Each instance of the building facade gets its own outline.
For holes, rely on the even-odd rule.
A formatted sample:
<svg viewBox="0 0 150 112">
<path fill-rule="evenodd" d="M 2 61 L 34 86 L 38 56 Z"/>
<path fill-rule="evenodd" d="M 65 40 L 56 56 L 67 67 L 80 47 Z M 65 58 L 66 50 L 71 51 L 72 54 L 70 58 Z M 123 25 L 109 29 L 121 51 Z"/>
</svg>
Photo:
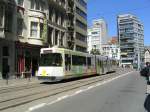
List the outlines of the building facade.
<svg viewBox="0 0 150 112">
<path fill-rule="evenodd" d="M 145 54 L 144 59 L 145 64 L 146 62 L 150 62 L 150 47 L 145 47 L 145 51 L 144 56 Z"/>
<path fill-rule="evenodd" d="M 87 0 L 72 0 L 75 1 L 75 43 L 74 50 L 85 52 L 87 52 Z"/>
<path fill-rule="evenodd" d="M 102 45 L 104 45 L 108 43 L 108 35 L 107 33 L 108 31 L 106 22 L 102 19 L 97 19 L 99 20 L 95 20 L 93 21 L 93 25 L 92 27 L 88 29 L 88 52 L 90 52 L 93 48 L 94 50 L 96 46 L 96 49 L 100 52 L 102 52 L 103 48 L 102 50 Z"/>
<path fill-rule="evenodd" d="M 103 44 L 102 47 L 102 55 L 107 56 L 114 59 L 118 60 L 120 63 L 120 48 L 118 44 L 118 40 L 117 37 L 113 37 L 110 39 L 109 40 L 107 44 Z"/>
<path fill-rule="evenodd" d="M 16 33 L 16 24 L 17 20 L 16 22 L 17 15 L 16 17 L 17 13 L 16 2 L 13 0 L 5 1 L 7 0 L 1 0 L 0 3 L 0 79 L 2 78 L 6 78 L 7 75 L 5 75 L 9 73 L 12 74 L 14 72 L 15 60 L 14 61 L 15 57 L 15 41 L 17 40 Z"/>
<path fill-rule="evenodd" d="M 122 14 L 124 15 L 120 15 L 117 17 L 118 29 L 118 38 L 121 54 L 121 64 L 126 66 L 127 65 L 133 67 L 140 67 L 140 63 L 142 63 L 144 59 L 144 35 L 143 31 L 144 31 L 143 25 L 137 17 L 133 15 L 129 14 Z"/>
<path fill-rule="evenodd" d="M 21 74 L 28 71 L 32 72 L 32 75 L 35 75 L 35 71 L 38 69 L 38 65 L 40 56 L 40 49 L 43 47 L 60 47 L 69 49 L 82 51 L 86 52 L 86 42 L 81 39 L 78 40 L 77 35 L 78 31 L 80 31 L 79 33 L 83 33 L 78 29 L 83 29 L 84 32 L 87 29 L 82 27 L 78 27 L 76 20 L 82 18 L 81 22 L 85 22 L 86 27 L 86 18 L 84 19 L 77 14 L 77 8 L 81 9 L 81 10 L 85 11 L 85 17 L 86 13 L 86 1 L 82 0 L 76 0 L 78 1 L 70 0 L 1 0 L 0 3 L 0 77 L 5 79 L 8 73 L 9 76 L 13 76 L 17 74 Z M 79 46 L 85 49 L 77 49 L 78 43 Z M 86 40 L 86 32 L 83 36 L 85 40 Z"/>
</svg>

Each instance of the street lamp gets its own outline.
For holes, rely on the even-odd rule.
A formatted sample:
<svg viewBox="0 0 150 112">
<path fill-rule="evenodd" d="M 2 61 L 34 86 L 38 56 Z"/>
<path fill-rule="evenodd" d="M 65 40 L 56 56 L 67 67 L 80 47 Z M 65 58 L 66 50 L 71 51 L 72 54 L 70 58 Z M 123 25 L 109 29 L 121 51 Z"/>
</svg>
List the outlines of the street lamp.
<svg viewBox="0 0 150 112">
<path fill-rule="evenodd" d="M 97 70 L 96 61 L 96 45 L 94 45 L 94 49 L 95 61 L 95 68 L 97 74 Z"/>
</svg>

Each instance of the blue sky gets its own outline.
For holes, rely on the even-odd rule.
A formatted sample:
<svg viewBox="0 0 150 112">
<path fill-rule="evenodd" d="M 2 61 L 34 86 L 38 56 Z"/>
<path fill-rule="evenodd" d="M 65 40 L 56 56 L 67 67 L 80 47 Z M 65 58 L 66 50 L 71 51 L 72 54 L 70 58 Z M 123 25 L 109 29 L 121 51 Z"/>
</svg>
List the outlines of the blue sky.
<svg viewBox="0 0 150 112">
<path fill-rule="evenodd" d="M 150 45 L 150 0 L 87 0 L 88 2 L 88 26 L 90 26 L 92 25 L 92 21 L 93 19 L 104 18 L 106 21 L 108 25 L 108 28 L 109 36 L 113 36 L 117 35 L 117 25 L 116 18 L 118 14 L 120 14 L 129 13 L 134 15 L 138 17 L 143 24 L 144 26 L 144 36 L 145 34 L 144 43 L 146 45 Z"/>
</svg>

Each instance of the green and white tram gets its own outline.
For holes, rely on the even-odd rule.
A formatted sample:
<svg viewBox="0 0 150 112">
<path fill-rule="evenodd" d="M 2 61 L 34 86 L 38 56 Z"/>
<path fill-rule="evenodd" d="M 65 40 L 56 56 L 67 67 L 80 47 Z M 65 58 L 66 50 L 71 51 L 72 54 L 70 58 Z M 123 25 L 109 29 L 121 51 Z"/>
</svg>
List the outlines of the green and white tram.
<svg viewBox="0 0 150 112">
<path fill-rule="evenodd" d="M 36 74 L 39 80 L 50 82 L 60 81 L 60 80 L 69 78 L 86 76 L 89 75 L 104 74 L 110 71 L 111 70 L 110 67 L 108 69 L 108 64 L 111 64 L 112 59 L 111 61 L 109 58 L 100 56 L 98 54 L 97 56 L 86 53 L 79 52 L 66 49 L 62 48 L 42 48 L 40 53 L 41 55 L 39 67 L 37 74 Z"/>
</svg>

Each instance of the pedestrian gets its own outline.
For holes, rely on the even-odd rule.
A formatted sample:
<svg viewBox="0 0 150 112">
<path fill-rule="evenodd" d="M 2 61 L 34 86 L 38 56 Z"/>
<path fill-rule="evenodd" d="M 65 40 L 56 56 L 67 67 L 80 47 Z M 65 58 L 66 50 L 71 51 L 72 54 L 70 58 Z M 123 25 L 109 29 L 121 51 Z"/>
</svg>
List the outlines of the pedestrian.
<svg viewBox="0 0 150 112">
<path fill-rule="evenodd" d="M 145 68 L 146 72 L 146 75 L 147 83 L 150 84 L 150 63 L 148 62 L 146 62 L 146 70 Z"/>
</svg>

